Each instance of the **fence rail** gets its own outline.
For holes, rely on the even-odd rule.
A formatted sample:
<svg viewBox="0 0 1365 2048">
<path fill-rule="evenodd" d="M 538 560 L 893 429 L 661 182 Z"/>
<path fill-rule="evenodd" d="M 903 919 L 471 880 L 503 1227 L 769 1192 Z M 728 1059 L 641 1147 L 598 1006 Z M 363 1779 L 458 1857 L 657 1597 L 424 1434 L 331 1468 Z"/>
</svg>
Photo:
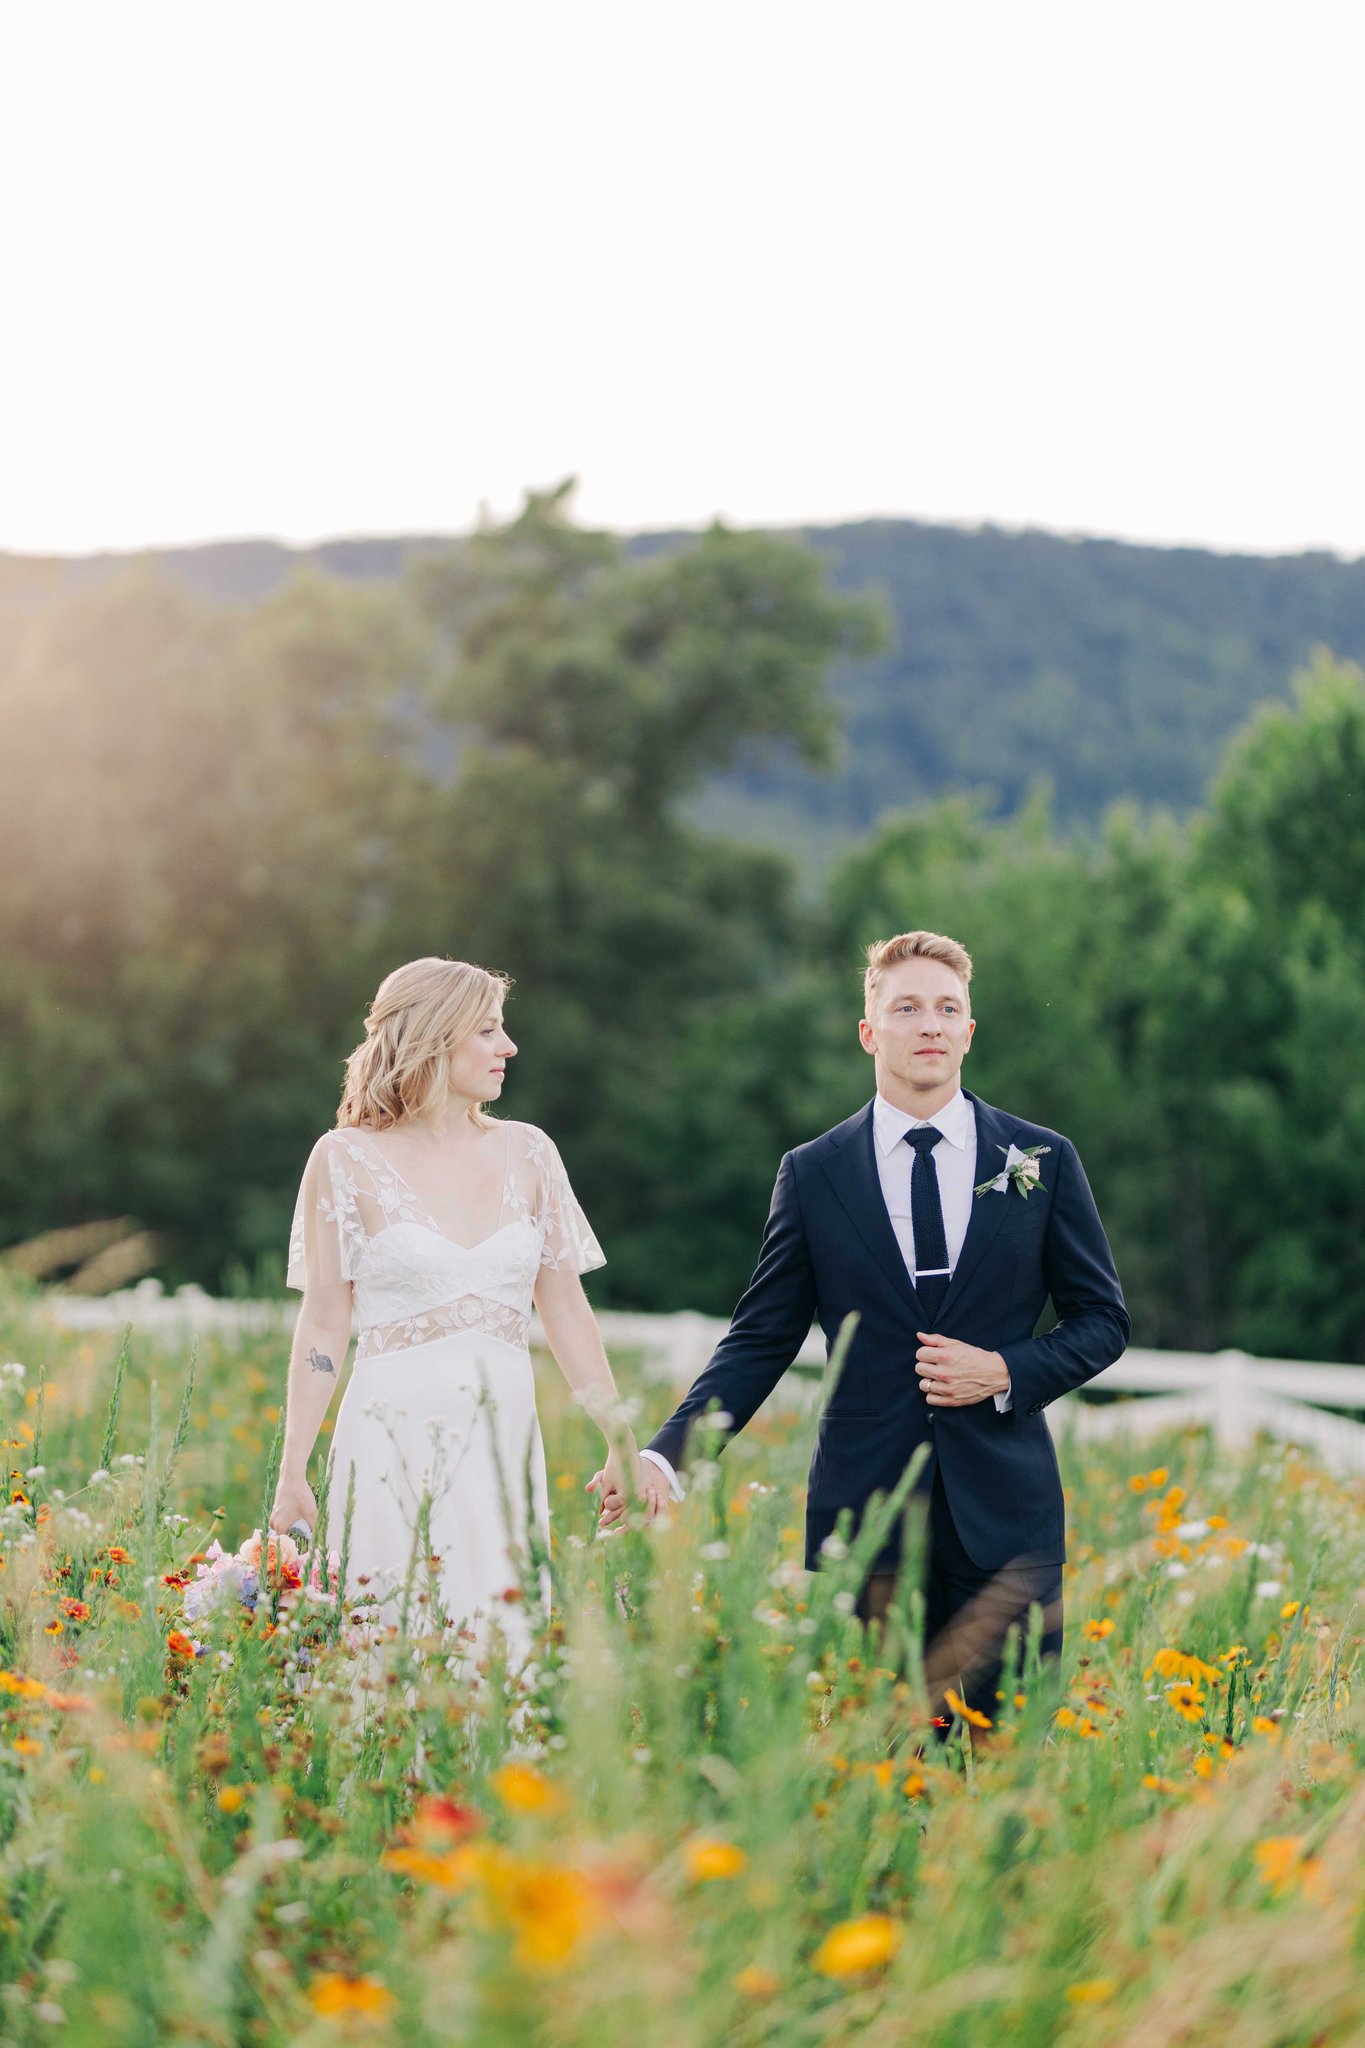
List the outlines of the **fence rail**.
<svg viewBox="0 0 1365 2048">
<path fill-rule="evenodd" d="M 1137 1440 L 1175 1427 L 1209 1427 L 1221 1447 L 1237 1452 L 1261 1435 L 1311 1451 L 1330 1469 L 1349 1477 L 1365 1471 L 1365 1395 L 1365 1366 L 1254 1358 L 1237 1350 L 1210 1354 L 1133 1350 L 1089 1382 L 1081 1396 L 1068 1396 L 1055 1407 L 1079 1441 L 1119 1437 Z M 105 1297 L 46 1296 L 49 1312 L 67 1330 L 91 1330 L 133 1324 L 137 1329 L 173 1340 L 197 1334 L 254 1335 L 290 1331 L 297 1314 L 297 1302 L 220 1300 L 191 1285 L 168 1295 L 154 1279 Z M 597 1316 L 607 1345 L 616 1352 L 639 1352 L 646 1378 L 670 1386 L 685 1386 L 702 1369 L 727 1327 L 726 1321 L 688 1312 L 657 1316 L 604 1310 Z M 813 1329 L 776 1398 L 806 1407 L 812 1405 L 826 1354 L 822 1334 Z M 1132 1397 L 1094 1401 L 1093 1395 Z"/>
</svg>

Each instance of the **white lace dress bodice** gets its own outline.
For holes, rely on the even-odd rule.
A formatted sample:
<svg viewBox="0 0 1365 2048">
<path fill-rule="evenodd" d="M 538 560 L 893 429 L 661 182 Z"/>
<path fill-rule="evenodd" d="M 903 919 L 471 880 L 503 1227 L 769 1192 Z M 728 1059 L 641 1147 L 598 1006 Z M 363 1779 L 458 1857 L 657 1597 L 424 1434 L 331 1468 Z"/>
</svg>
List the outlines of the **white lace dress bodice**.
<svg viewBox="0 0 1365 2048">
<path fill-rule="evenodd" d="M 300 1190 L 291 1235 L 288 1284 L 303 1289 L 311 1273 L 323 1282 L 351 1281 L 359 1359 L 421 1345 L 446 1334 L 480 1330 L 524 1350 L 528 1346 L 534 1287 L 544 1266 L 586 1272 L 606 1261 L 570 1186 L 557 1150 L 546 1134 L 531 1124 L 507 1122 L 501 1210 L 495 1228 L 476 1243 L 464 1246 L 442 1229 L 383 1151 L 382 1136 L 357 1128 L 329 1131 L 315 1148 Z"/>
</svg>

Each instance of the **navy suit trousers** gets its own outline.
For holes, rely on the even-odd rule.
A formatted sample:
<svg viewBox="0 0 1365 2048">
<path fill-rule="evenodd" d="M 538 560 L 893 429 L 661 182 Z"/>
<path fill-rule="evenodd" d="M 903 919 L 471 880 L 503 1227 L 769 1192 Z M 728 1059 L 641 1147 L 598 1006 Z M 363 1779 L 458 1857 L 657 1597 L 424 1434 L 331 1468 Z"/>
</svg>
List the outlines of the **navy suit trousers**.
<svg viewBox="0 0 1365 2048">
<path fill-rule="evenodd" d="M 1061 1564 L 1015 1565 L 991 1572 L 974 1564 L 963 1545 L 954 1522 L 940 1470 L 936 1469 L 929 1497 L 922 1589 L 925 1597 L 924 1649 L 931 1713 L 944 1713 L 943 1689 L 950 1684 L 969 1706 L 996 1721 L 1003 1703 L 997 1696 L 1002 1680 L 1005 1637 L 1011 1623 L 1019 1624 L 1021 1668 L 1027 1639 L 1030 1603 L 1037 1602 L 1043 1609 L 1042 1657 L 1059 1662 L 1063 1647 L 1063 1576 Z M 864 1594 L 859 1611 L 866 1620 L 872 1609 L 874 1579 Z M 883 1585 L 877 1605 L 884 1605 L 890 1585 Z"/>
</svg>

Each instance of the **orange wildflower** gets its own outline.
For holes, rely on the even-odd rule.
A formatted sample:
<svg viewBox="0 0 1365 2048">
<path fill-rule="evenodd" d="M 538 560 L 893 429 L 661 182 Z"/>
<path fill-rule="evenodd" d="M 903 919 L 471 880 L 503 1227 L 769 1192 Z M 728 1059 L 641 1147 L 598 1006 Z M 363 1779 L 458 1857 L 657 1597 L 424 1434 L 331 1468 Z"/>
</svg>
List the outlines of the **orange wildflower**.
<svg viewBox="0 0 1365 2048">
<path fill-rule="evenodd" d="M 946 1688 L 944 1697 L 952 1712 L 970 1725 L 982 1729 L 989 1729 L 992 1725 L 990 1718 L 977 1710 L 968 1706 L 958 1693 L 951 1688 Z"/>
<path fill-rule="evenodd" d="M 479 1829 L 483 1824 L 483 1818 L 478 1812 L 440 1795 L 429 1795 L 418 1801 L 408 1833 L 413 1841 L 426 1848 L 438 1848 L 448 1846 Z"/>
<path fill-rule="evenodd" d="M 392 1993 L 376 1979 L 366 1976 L 350 1976 L 337 1973 L 328 1973 L 315 1979 L 309 1990 L 310 2001 L 318 2014 L 325 2017 L 342 2017 L 354 2015 L 370 2018 L 382 2018 L 390 2013 L 395 2003 Z"/>
</svg>

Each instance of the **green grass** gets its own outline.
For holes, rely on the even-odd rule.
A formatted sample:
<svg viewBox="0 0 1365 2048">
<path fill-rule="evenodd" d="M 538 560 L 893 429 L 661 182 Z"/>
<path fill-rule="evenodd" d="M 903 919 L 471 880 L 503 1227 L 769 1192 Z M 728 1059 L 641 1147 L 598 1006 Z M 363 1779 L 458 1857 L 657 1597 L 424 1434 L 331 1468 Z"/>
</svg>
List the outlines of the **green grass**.
<svg viewBox="0 0 1365 2048">
<path fill-rule="evenodd" d="M 331 1608 L 263 1602 L 254 1624 L 224 1611 L 198 1627 L 199 1658 L 167 1645 L 182 1616 L 175 1576 L 215 1533 L 231 1548 L 259 1522 L 286 1363 L 283 1339 L 202 1346 L 187 1407 L 190 1359 L 115 1338 L 77 1341 L 46 1329 L 36 1298 L 0 1300 L 0 1356 L 24 1362 L 0 1397 L 15 1502 L 4 1515 L 0 1595 L 0 1837 L 1 2042 L 121 2045 L 335 2041 L 710 2048 L 720 2043 L 1199 2043 L 1278 2048 L 1359 2041 L 1365 2028 L 1362 1735 L 1357 1703 L 1365 1493 L 1266 1443 L 1232 1466 L 1196 1431 L 1133 1450 L 1060 1447 L 1070 1506 L 1066 1665 L 1053 1682 L 1025 1663 L 986 1738 L 963 1729 L 922 1760 L 913 1599 L 900 1645 L 870 1645 L 847 1610 L 851 1562 L 808 1578 L 798 1567 L 809 1421 L 761 1420 L 700 1474 L 671 1527 L 598 1541 L 582 1483 L 596 1463 L 594 1441 L 548 1362 L 539 1374 L 554 1514 L 554 1599 L 531 1680 L 510 1685 L 497 1657 L 458 1686 L 420 1635 L 392 1646 L 384 1677 L 364 1691 Z M 1212 1670 L 1178 1711 L 1179 1656 Z"/>
</svg>

